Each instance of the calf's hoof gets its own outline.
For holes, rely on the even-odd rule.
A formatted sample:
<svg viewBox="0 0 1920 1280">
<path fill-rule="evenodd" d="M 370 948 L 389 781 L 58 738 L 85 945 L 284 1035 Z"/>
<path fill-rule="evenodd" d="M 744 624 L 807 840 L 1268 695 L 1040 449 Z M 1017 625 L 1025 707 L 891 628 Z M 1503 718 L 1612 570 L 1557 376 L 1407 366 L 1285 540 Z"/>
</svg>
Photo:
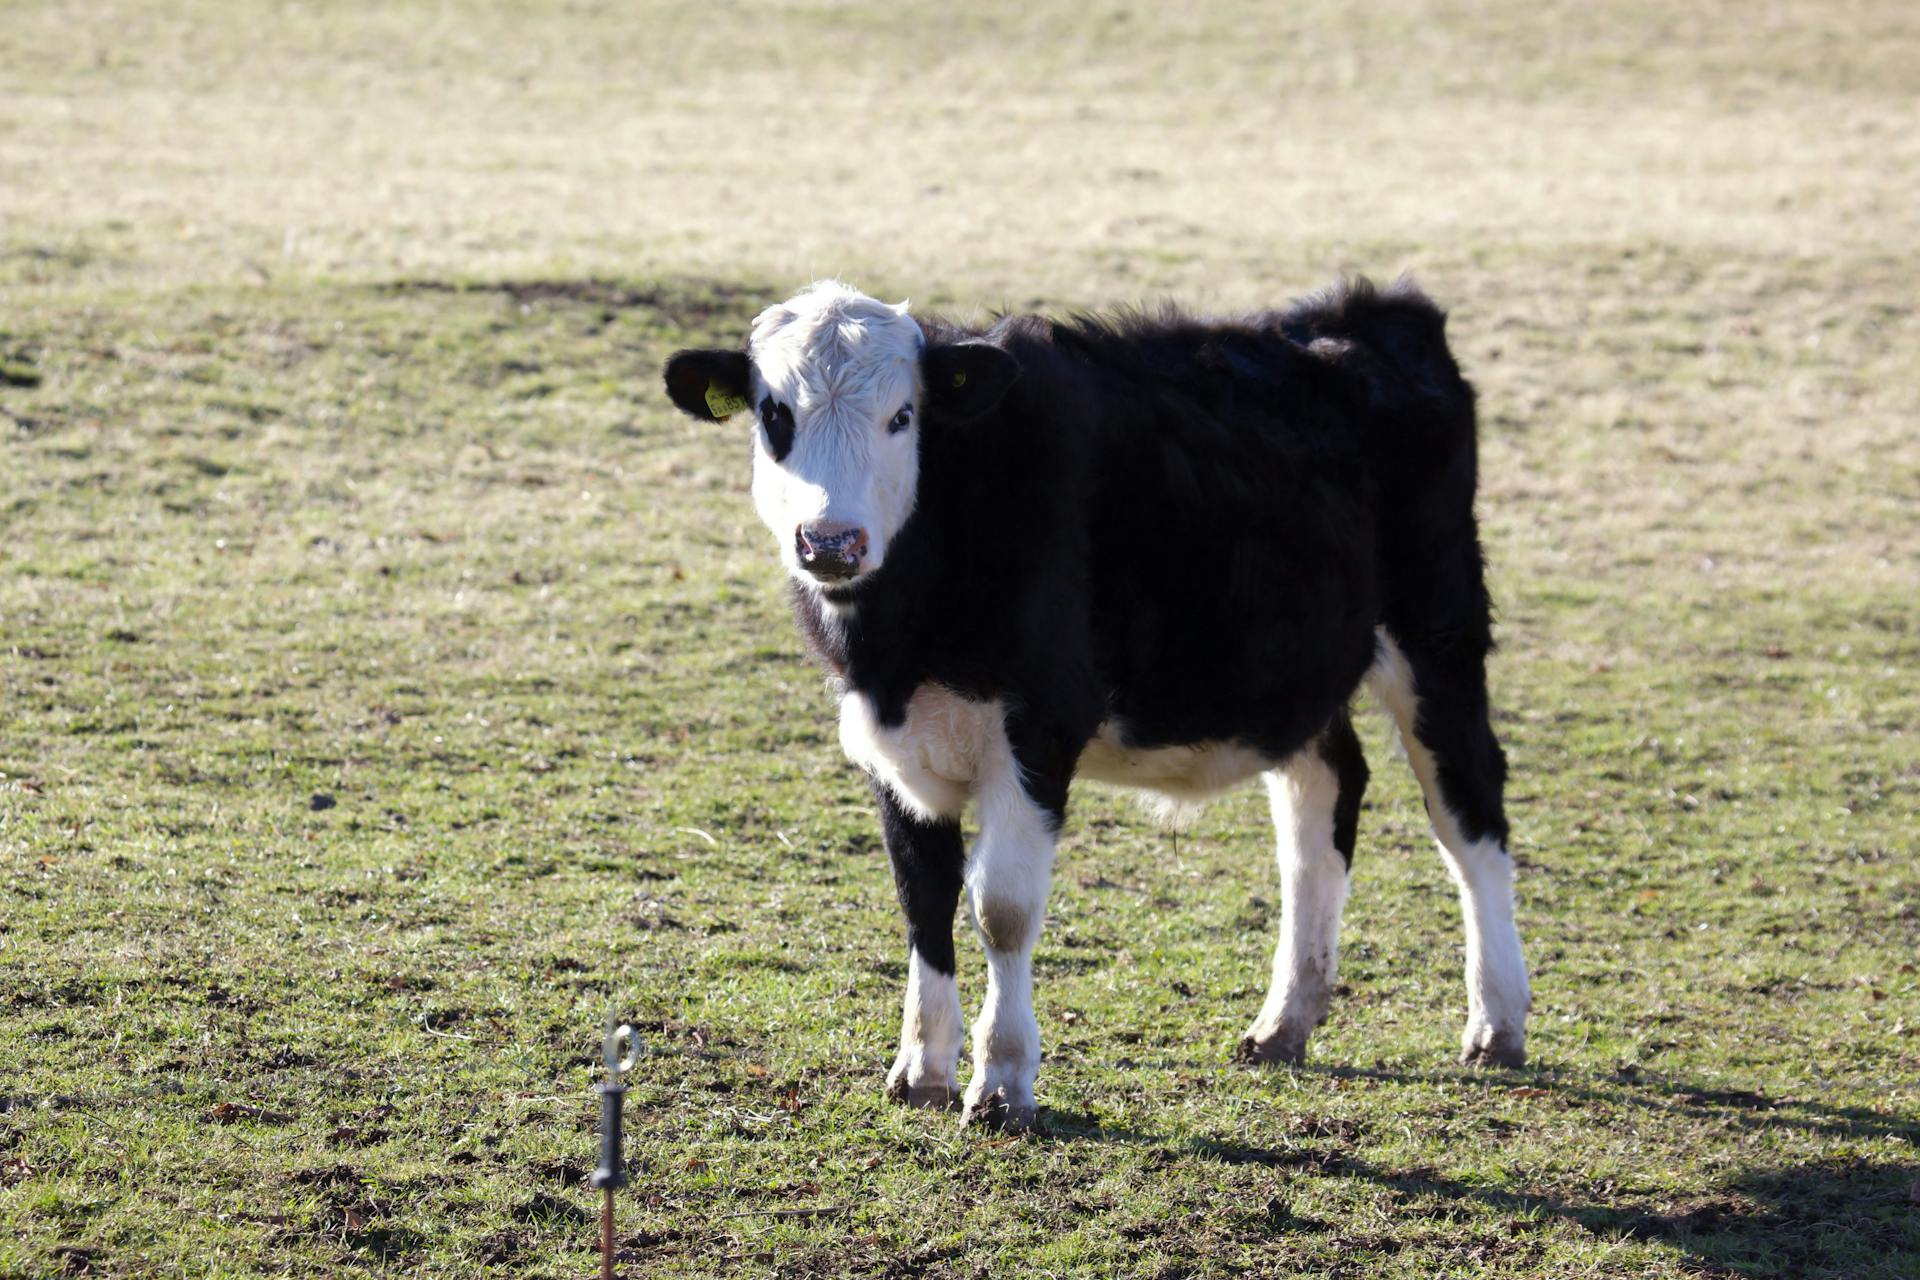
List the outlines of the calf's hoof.
<svg viewBox="0 0 1920 1280">
<path fill-rule="evenodd" d="M 935 1073 L 925 1073 L 926 1078 L 916 1085 L 912 1080 L 912 1060 L 902 1053 L 887 1073 L 887 1097 L 905 1107 L 926 1107 L 931 1111 L 944 1111 L 960 1099 L 960 1088 L 950 1080 L 944 1080 Z"/>
<path fill-rule="evenodd" d="M 1238 1043 L 1233 1056 L 1237 1062 L 1252 1064 L 1281 1064 L 1295 1067 L 1304 1065 L 1308 1035 L 1307 1030 L 1283 1027 L 1265 1034 L 1249 1031 Z"/>
<path fill-rule="evenodd" d="M 1524 1066 L 1526 1061 L 1524 1032 L 1489 1027 L 1470 1028 L 1464 1039 L 1460 1062 L 1465 1066 L 1516 1068 Z"/>
<path fill-rule="evenodd" d="M 988 1129 L 1007 1133 L 1026 1133 L 1034 1131 L 1037 1126 L 1037 1106 L 1031 1103 L 1010 1102 L 1003 1091 L 996 1091 L 967 1102 L 961 1121 L 963 1127 Z"/>
<path fill-rule="evenodd" d="M 936 1083 L 919 1086 L 908 1085 L 904 1075 L 889 1079 L 886 1089 L 887 1096 L 894 1102 L 914 1108 L 934 1110 L 948 1110 L 953 1108 L 957 1101 L 956 1090 L 944 1084 Z"/>
</svg>

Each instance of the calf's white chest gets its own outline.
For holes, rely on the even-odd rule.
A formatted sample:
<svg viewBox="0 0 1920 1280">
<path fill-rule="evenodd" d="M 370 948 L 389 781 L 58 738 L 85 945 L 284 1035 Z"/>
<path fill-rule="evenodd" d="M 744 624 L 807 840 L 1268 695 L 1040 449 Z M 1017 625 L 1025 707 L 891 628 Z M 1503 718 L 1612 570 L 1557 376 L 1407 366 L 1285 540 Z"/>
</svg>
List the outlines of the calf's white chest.
<svg viewBox="0 0 1920 1280">
<path fill-rule="evenodd" d="M 922 818 L 957 817 L 980 781 L 1003 773 L 1010 758 L 1000 704 L 969 700 L 939 685 L 926 684 L 917 689 L 907 704 L 904 722 L 891 728 L 882 725 L 865 695 L 849 691 L 840 702 L 840 736 L 844 754 L 883 781 L 901 802 Z"/>
<path fill-rule="evenodd" d="M 958 817 L 969 800 L 991 786 L 1017 780 L 1000 702 L 969 700 L 941 685 L 923 684 L 908 701 L 902 724 L 882 726 L 868 697 L 849 691 L 840 702 L 840 736 L 844 754 L 879 778 L 907 808 L 924 819 Z M 1239 744 L 1211 743 L 1145 749 L 1127 746 L 1120 724 L 1109 720 L 1087 746 L 1078 763 L 1077 776 L 1152 791 L 1177 804 L 1200 801 L 1273 766 L 1274 762 Z"/>
</svg>

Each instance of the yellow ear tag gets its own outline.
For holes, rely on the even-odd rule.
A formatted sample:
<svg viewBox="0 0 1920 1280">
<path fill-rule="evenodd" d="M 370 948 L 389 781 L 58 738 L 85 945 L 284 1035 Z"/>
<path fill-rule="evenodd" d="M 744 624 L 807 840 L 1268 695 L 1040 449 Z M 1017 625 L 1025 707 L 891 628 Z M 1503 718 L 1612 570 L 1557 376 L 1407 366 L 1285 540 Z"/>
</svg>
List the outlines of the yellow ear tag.
<svg viewBox="0 0 1920 1280">
<path fill-rule="evenodd" d="M 957 371 L 952 374 L 952 386 L 957 389 L 965 385 L 966 381 L 966 375 L 964 371 Z"/>
<path fill-rule="evenodd" d="M 710 411 L 716 419 L 723 420 L 732 414 L 747 408 L 747 401 L 742 397 L 725 390 L 716 383 L 710 382 L 704 397 Z"/>
</svg>

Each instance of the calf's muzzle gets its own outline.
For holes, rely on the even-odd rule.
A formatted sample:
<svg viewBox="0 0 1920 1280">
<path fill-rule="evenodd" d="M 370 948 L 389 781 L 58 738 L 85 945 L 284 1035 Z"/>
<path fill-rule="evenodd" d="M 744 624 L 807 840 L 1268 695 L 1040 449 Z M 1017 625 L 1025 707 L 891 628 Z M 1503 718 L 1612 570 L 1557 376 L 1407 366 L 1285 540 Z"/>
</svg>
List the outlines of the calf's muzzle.
<svg viewBox="0 0 1920 1280">
<path fill-rule="evenodd" d="M 868 536 L 863 528 L 843 523 L 823 521 L 799 526 L 796 531 L 795 546 L 799 564 L 816 578 L 827 581 L 845 581 L 856 575 L 868 550 Z"/>
</svg>

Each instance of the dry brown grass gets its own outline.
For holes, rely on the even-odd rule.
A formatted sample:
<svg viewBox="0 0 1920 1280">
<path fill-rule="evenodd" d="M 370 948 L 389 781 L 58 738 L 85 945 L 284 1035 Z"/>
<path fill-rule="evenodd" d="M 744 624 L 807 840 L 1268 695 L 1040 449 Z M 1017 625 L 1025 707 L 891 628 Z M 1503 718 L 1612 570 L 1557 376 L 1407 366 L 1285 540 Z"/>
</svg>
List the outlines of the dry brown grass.
<svg viewBox="0 0 1920 1280">
<path fill-rule="evenodd" d="M 740 4 L 386 6 L 325 4 L 260 13 L 218 5 L 47 4 L 17 11 L 0 34 L 0 63 L 11 69 L 0 138 L 0 208 L 15 231 L 85 241 L 105 272 L 205 281 L 316 271 L 364 275 L 618 269 L 790 282 L 837 272 L 965 302 L 1106 301 L 1162 291 L 1220 307 L 1265 301 L 1332 267 L 1472 266 L 1486 253 L 1518 253 L 1538 272 L 1563 259 L 1652 243 L 1763 259 L 1904 257 L 1920 239 L 1920 121 L 1910 71 L 1920 60 L 1920 26 L 1907 3 L 1400 3 L 1357 14 L 1342 3 L 1165 6 Z"/>
</svg>

